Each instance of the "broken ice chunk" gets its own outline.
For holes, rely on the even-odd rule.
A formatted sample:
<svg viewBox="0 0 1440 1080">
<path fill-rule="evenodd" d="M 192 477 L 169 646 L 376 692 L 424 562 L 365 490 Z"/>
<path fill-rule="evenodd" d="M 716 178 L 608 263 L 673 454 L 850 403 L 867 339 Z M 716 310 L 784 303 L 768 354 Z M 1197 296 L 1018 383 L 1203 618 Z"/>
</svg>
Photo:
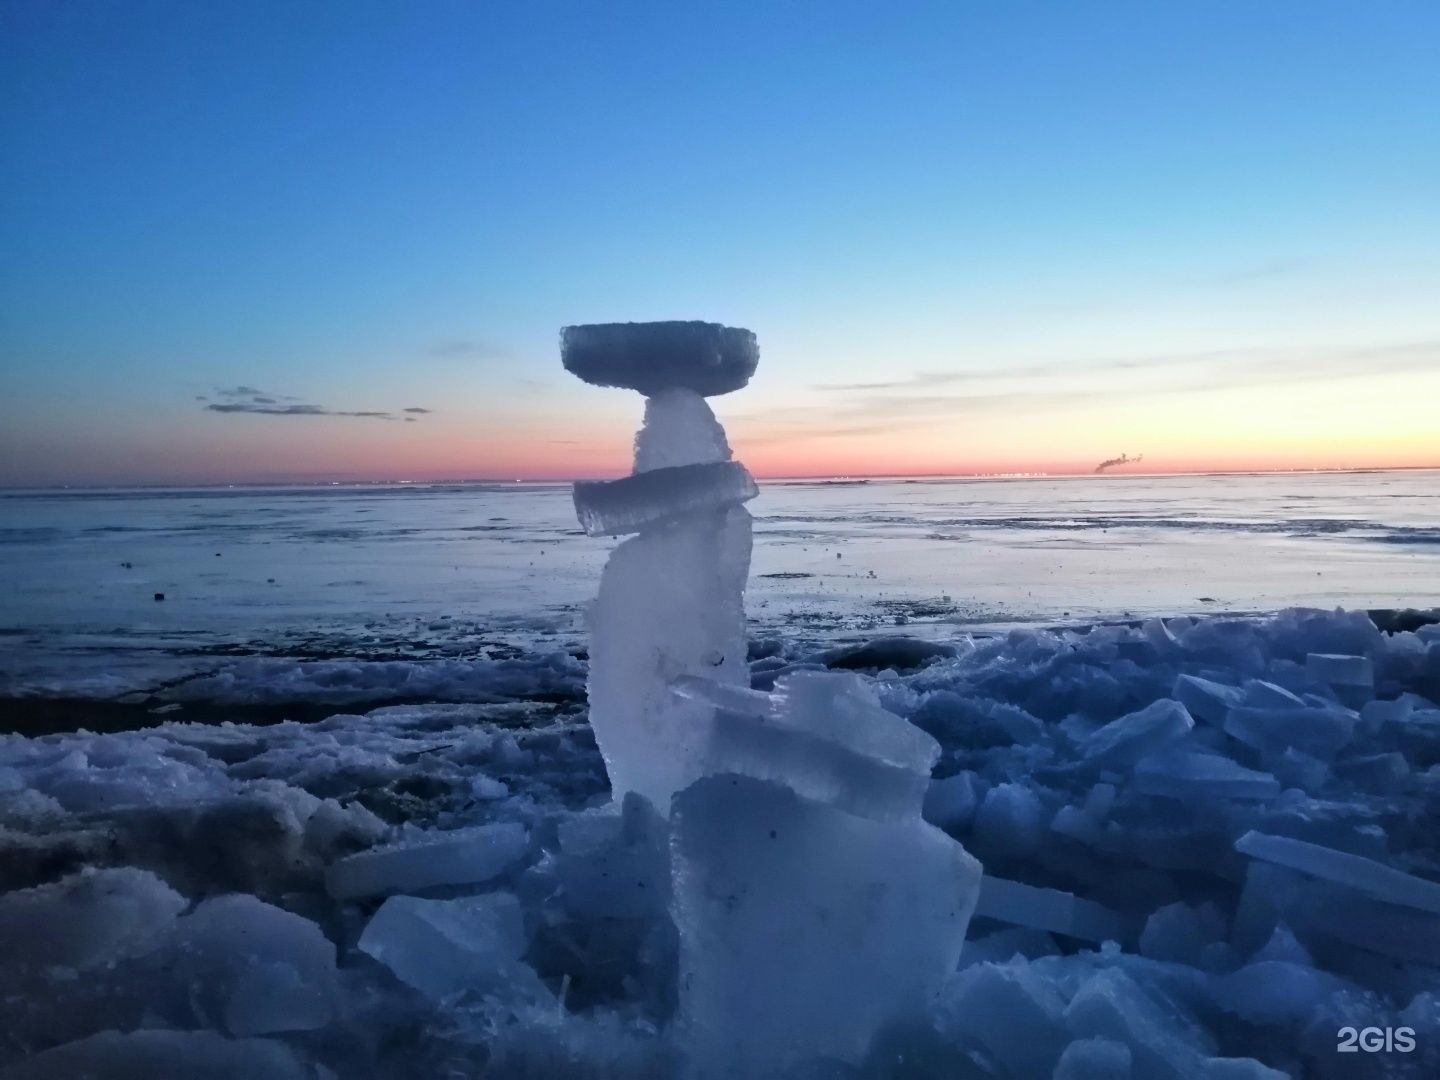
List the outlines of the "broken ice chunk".
<svg viewBox="0 0 1440 1080">
<path fill-rule="evenodd" d="M 1284 1024 L 1309 1021 L 1322 1001 L 1348 986 L 1344 980 L 1309 966 L 1281 960 L 1263 960 L 1250 963 L 1227 975 L 1219 977 L 1211 984 L 1215 1002 L 1223 1009 L 1253 1023 Z"/>
<path fill-rule="evenodd" d="M 1271 774 L 1245 768 L 1223 756 L 1195 751 L 1170 749 L 1147 757 L 1137 763 L 1134 774 L 1136 790 L 1144 794 L 1180 799 L 1218 799 L 1225 798 L 1254 799 L 1269 798 L 1279 794 L 1280 785 Z"/>
<path fill-rule="evenodd" d="M 1313 678 L 1333 686 L 1356 687 L 1368 688 L 1374 685 L 1373 665 L 1369 657 L 1311 653 L 1306 656 L 1306 672 Z"/>
<path fill-rule="evenodd" d="M 167 935 L 166 950 L 156 955 L 165 967 L 190 984 L 190 1001 L 207 1014 L 223 1014 L 230 1034 L 244 1036 L 319 1029 L 333 1018 L 338 994 L 335 947 L 313 921 L 243 893 L 210 898 L 178 921 Z"/>
<path fill-rule="evenodd" d="M 1241 742 L 1260 750 L 1279 753 L 1290 747 L 1320 758 L 1330 758 L 1352 738 L 1357 715 L 1340 707 L 1320 708 L 1262 708 L 1240 706 L 1230 709 L 1223 729 Z"/>
<path fill-rule="evenodd" d="M 752 331 L 700 321 L 662 321 L 658 322 L 574 325 L 561 329 L 561 359 L 566 370 L 593 385 L 635 389 L 646 395 L 673 388 L 685 387 L 709 397 L 744 388 L 757 366 L 759 357 L 758 341 Z"/>
<path fill-rule="evenodd" d="M 611 805 L 563 820 L 558 828 L 561 852 L 556 861 L 557 876 L 568 910 L 591 917 L 636 918 L 663 916 L 667 910 L 670 894 L 668 823 L 643 796 L 631 791 L 624 795 L 618 815 Z"/>
<path fill-rule="evenodd" d="M 1072 1040 L 1064 1049 L 1054 1069 L 1053 1080 L 1131 1080 L 1131 1050 L 1125 1043 L 1101 1037 Z"/>
<path fill-rule="evenodd" d="M 1026 785 L 1006 783 L 997 785 L 987 792 L 975 814 L 973 833 L 977 853 L 988 863 L 991 858 L 1026 858 L 1036 853 L 1043 844 L 1045 829 L 1044 808 L 1037 795 Z"/>
<path fill-rule="evenodd" d="M 1029 927 L 1008 927 L 980 937 L 967 939 L 959 963 L 962 968 L 979 963 L 1005 963 L 1018 955 L 1028 959 L 1059 955 L 1060 951 L 1049 933 Z"/>
<path fill-rule="evenodd" d="M 1070 1036 L 1061 1022 L 1066 1002 L 1054 986 L 1026 963 L 1005 964 L 981 963 L 964 968 L 947 985 L 935 1011 L 940 1032 L 981 1046 L 1013 1076 L 1044 1077 L 1052 1070 Z"/>
<path fill-rule="evenodd" d="M 389 967 L 401 981 L 438 1000 L 466 990 L 491 989 L 506 986 L 534 995 L 538 980 L 531 969 L 519 962 L 527 947 L 522 910 L 515 895 L 502 892 L 441 901 L 394 895 L 385 901 L 360 936 L 358 948 Z"/>
<path fill-rule="evenodd" d="M 496 877 L 524 854 L 528 842 L 525 827 L 512 822 L 430 833 L 421 838 L 375 848 L 343 858 L 330 866 L 326 875 L 326 887 L 331 896 L 341 900 L 392 893 L 414 892 L 439 886 L 480 884 Z"/>
<path fill-rule="evenodd" d="M 646 398 L 644 422 L 635 439 L 634 474 L 662 468 L 728 461 L 732 455 L 724 430 L 704 398 L 691 389 L 677 388 L 659 392 Z"/>
<path fill-rule="evenodd" d="M 334 1004 L 323 989 L 307 981 L 293 964 L 256 962 L 244 968 L 236 978 L 225 1008 L 225 1027 L 232 1035 L 247 1036 L 316 1030 L 330 1023 L 335 1014 Z"/>
<path fill-rule="evenodd" d="M 1102 1037 L 1124 1042 L 1131 1048 L 1136 1075 L 1151 1080 L 1183 1080 L 1204 1075 L 1204 1061 L 1217 1049 L 1211 1036 L 1175 1005 L 1152 996 L 1119 968 L 1106 968 L 1088 979 L 1074 994 L 1065 1013 L 1066 1026 L 1079 1037 Z"/>
<path fill-rule="evenodd" d="M 1183 674 L 1177 677 L 1172 693 L 1194 716 L 1214 724 L 1223 724 L 1227 713 L 1230 708 L 1241 703 L 1242 695 L 1240 689 L 1195 676 Z"/>
<path fill-rule="evenodd" d="M 653 469 L 613 481 L 579 482 L 574 484 L 573 497 L 578 520 L 587 534 L 593 536 L 621 535 L 639 532 L 649 527 L 686 514 L 738 505 L 758 495 L 758 488 L 745 467 L 734 460 Z"/>
<path fill-rule="evenodd" d="M 1392 700 L 1377 699 L 1366 703 L 1360 710 L 1362 719 L 1369 724 L 1376 725 L 1387 723 L 1403 724 L 1408 720 L 1415 708 L 1415 704 L 1418 699 L 1412 695 L 1407 694 Z"/>
<path fill-rule="evenodd" d="M 1193 728 L 1193 720 L 1184 705 L 1174 699 L 1162 698 L 1144 708 L 1121 717 L 1099 728 L 1080 742 L 1078 751 L 1091 764 L 1112 767 L 1131 764 L 1153 748 L 1180 737 Z"/>
<path fill-rule="evenodd" d="M 873 682 L 853 673 L 804 671 L 780 678 L 775 685 L 776 715 L 787 724 L 834 741 L 856 752 L 901 769 L 928 773 L 940 755 L 940 747 L 933 737 L 882 706 Z"/>
<path fill-rule="evenodd" d="M 1440 915 L 1440 883 L 1423 879 L 1367 858 L 1300 840 L 1250 831 L 1236 841 L 1235 848 L 1242 853 L 1349 888 L 1384 902 Z"/>
<path fill-rule="evenodd" d="M 1223 940 L 1226 935 L 1225 916 L 1212 902 L 1195 907 L 1180 901 L 1157 909 L 1148 917 L 1139 938 L 1139 948 L 1142 955 L 1154 959 L 1202 967 L 1202 956 L 1208 946 Z"/>
<path fill-rule="evenodd" d="M 117 959 L 146 950 L 186 906 L 186 900 L 149 871 L 130 868 L 86 870 L 55 883 L 9 892 L 0 897 L 0 954 L 8 971 L 62 967 L 82 972 L 113 964 Z"/>
<path fill-rule="evenodd" d="M 228 1039 L 212 1031 L 140 1030 L 122 1034 L 112 1030 L 52 1048 L 10 1066 L 3 1071 L 4 1080 L 59 1080 L 65 1078 L 105 1080 L 221 1080 L 309 1080 L 312 1074 L 283 1042 L 267 1039 Z"/>
<path fill-rule="evenodd" d="M 1243 686 L 1243 699 L 1239 704 L 1262 708 L 1305 708 L 1306 702 L 1290 691 L 1273 683 L 1261 680 L 1249 680 Z M 1221 716 L 1220 723 L 1225 719 Z"/>
<path fill-rule="evenodd" d="M 716 706 L 704 757 L 706 772 L 723 772 L 782 782 L 800 795 L 876 820 L 902 820 L 919 814 L 939 747 L 932 737 L 882 707 L 872 685 L 856 674 L 833 672 L 798 672 L 779 679 L 773 696 L 693 677 L 679 678 L 673 685 L 678 696 Z"/>
<path fill-rule="evenodd" d="M 718 1076 L 771 1076 L 815 1056 L 858 1064 L 882 1022 L 922 1011 L 956 966 L 979 884 L 980 865 L 943 832 L 921 823 L 876 822 L 804 799 L 778 784 L 732 774 L 704 777 L 675 796 L 672 812 L 673 910 L 681 941 L 680 1010 L 693 1059 Z"/>
<path fill-rule="evenodd" d="M 967 824 L 974 813 L 977 801 L 974 773 L 965 771 L 943 779 L 930 781 L 924 797 L 922 811 L 924 819 L 937 827 L 950 831 L 960 828 Z"/>
<path fill-rule="evenodd" d="M 1035 928 L 1092 942 L 1121 941 L 1125 939 L 1125 924 L 1119 915 L 1097 903 L 1057 890 L 1037 887 L 987 874 L 981 880 L 975 914 L 1011 924 Z"/>
</svg>

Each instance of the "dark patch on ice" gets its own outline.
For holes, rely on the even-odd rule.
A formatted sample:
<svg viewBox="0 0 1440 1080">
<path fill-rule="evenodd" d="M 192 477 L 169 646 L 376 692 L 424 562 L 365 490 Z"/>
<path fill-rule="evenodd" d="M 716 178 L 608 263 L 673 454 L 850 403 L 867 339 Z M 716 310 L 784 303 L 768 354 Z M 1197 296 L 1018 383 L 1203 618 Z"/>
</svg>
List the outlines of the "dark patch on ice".
<svg viewBox="0 0 1440 1080">
<path fill-rule="evenodd" d="M 1379 630 L 1390 634 L 1414 631 L 1424 626 L 1440 623 L 1440 609 L 1420 610 L 1408 609 L 1372 609 L 1366 612 Z"/>
<path fill-rule="evenodd" d="M 946 658 L 958 655 L 955 646 L 904 636 L 888 636 L 875 639 L 859 646 L 842 647 L 820 653 L 809 659 L 833 669 L 858 670 L 880 670 L 892 668 L 898 671 L 909 670 L 925 666 L 938 658 Z"/>
<path fill-rule="evenodd" d="M 812 578 L 817 576 L 812 573 L 804 572 L 776 572 L 773 573 L 755 575 L 760 578 L 791 580 Z"/>
</svg>

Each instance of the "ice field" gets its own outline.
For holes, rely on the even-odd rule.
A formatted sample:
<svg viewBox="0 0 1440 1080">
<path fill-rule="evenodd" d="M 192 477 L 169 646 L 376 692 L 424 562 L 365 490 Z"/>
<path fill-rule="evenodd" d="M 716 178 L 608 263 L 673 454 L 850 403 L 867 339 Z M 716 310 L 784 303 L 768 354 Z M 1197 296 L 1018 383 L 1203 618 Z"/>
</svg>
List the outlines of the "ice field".
<svg viewBox="0 0 1440 1080">
<path fill-rule="evenodd" d="M 3 495 L 5 734 L 0 743 L 0 1077 L 407 1077 L 1176 1078 L 1429 1077 L 1440 1067 L 1440 622 L 1363 610 L 1440 605 L 1440 496 L 1434 474 L 764 485 L 755 499 L 720 432 L 696 440 L 699 398 L 654 394 L 635 478 L 592 492 L 522 486 Z"/>
<path fill-rule="evenodd" d="M 530 687 L 481 666 L 453 683 L 478 703 L 395 706 L 264 726 L 167 722 L 143 731 L 6 738 L 0 751 L 4 895 L 0 899 L 2 1076 L 60 1076 L 102 1051 L 135 1063 L 129 1075 L 204 1076 L 672 1076 L 678 1067 L 671 1037 L 680 973 L 663 824 L 645 802 L 609 811 L 604 767 L 580 704 L 583 664 L 536 658 Z M 1295 611 L 1271 619 L 1181 619 L 1079 632 L 1017 630 L 985 642 L 958 637 L 922 661 L 913 648 L 872 649 L 874 668 L 854 676 L 884 707 L 933 738 L 940 754 L 922 798 L 925 818 L 958 840 L 985 868 L 957 967 L 923 1008 L 886 1026 L 861 1058 L 797 1076 L 1432 1077 L 1440 1063 L 1440 632 L 1381 633 L 1362 615 Z M 854 662 L 854 650 L 814 653 L 756 640 L 749 665 L 754 683 Z M 1414 1028 L 1412 1052 L 1338 1054 L 1336 1034 L 1344 1027 Z M 526 702 L 527 691 L 568 689 L 561 703 Z"/>
<path fill-rule="evenodd" d="M 614 540 L 586 538 L 577 523 L 568 485 L 436 485 L 0 493 L 0 694 L 35 692 L 113 697 L 195 672 L 214 672 L 232 656 L 436 661 L 504 656 L 535 645 L 584 649 L 581 615 Z M 755 544 L 745 606 L 752 635 L 821 642 L 840 636 L 860 640 L 903 622 L 906 634 L 949 636 L 965 630 L 1218 612 L 1265 613 L 1289 607 L 1426 607 L 1440 604 L 1440 472 L 1156 477 L 1113 476 L 1054 479 L 762 483 L 753 502 Z"/>
</svg>

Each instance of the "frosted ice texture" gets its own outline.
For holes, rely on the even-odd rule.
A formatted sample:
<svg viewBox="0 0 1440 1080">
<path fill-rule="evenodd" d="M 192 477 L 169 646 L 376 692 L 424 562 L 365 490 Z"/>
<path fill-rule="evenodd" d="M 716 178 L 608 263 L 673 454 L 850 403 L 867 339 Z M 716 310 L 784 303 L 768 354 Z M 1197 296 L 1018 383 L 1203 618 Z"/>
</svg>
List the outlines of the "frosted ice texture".
<svg viewBox="0 0 1440 1080">
<path fill-rule="evenodd" d="M 567 370 L 593 385 L 630 388 L 648 395 L 680 386 L 710 397 L 744 388 L 759 362 L 758 342 L 752 331 L 699 321 L 671 321 L 667 322 L 594 324 L 565 327 L 561 333 L 561 360 Z"/>
<path fill-rule="evenodd" d="M 956 965 L 979 884 L 981 866 L 954 841 L 925 824 L 876 821 L 806 799 L 779 783 L 730 774 L 705 777 L 676 796 L 673 809 L 674 913 L 681 934 L 680 1019 L 693 1065 L 703 1077 L 768 1077 L 818 1056 L 859 1063 L 881 1022 L 921 1011 Z"/>
<path fill-rule="evenodd" d="M 9 975 L 60 967 L 83 972 L 112 964 L 121 957 L 145 950 L 186 907 L 186 900 L 149 871 L 128 868 L 87 870 L 54 883 L 10 892 L 0 896 L 0 954 Z"/>
<path fill-rule="evenodd" d="M 590 637 L 589 716 L 617 801 L 631 790 L 645 796 L 664 814 L 674 793 L 700 775 L 699 756 L 713 708 L 705 703 L 676 699 L 669 684 L 690 674 L 739 687 L 748 686 L 743 595 L 751 554 L 751 518 L 735 498 L 727 505 L 701 502 L 701 507 L 639 524 L 640 532 L 615 548 L 602 573 L 599 594 L 588 613 Z M 656 466 L 618 483 L 643 486 L 658 472 L 674 476 L 689 468 L 712 469 L 733 477 L 745 472 L 729 459 L 729 447 L 708 405 L 695 392 L 671 392 L 654 395 L 647 403 L 645 427 L 637 438 L 637 464 Z M 681 488 L 680 502 L 693 496 Z"/>
<path fill-rule="evenodd" d="M 312 921 L 243 893 L 207 899 L 173 925 L 160 949 L 168 969 L 187 984 L 189 996 L 208 1015 L 222 1015 L 227 1032 L 237 1037 L 319 1029 L 334 1020 L 339 993 L 335 947 Z"/>
</svg>

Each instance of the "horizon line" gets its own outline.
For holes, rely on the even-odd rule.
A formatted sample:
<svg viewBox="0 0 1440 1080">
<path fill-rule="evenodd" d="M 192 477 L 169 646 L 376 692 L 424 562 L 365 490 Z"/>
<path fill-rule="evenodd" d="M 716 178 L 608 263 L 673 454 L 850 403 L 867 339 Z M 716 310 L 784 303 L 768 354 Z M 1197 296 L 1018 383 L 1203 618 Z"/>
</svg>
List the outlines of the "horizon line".
<svg viewBox="0 0 1440 1080">
<path fill-rule="evenodd" d="M 1159 471 L 1050 472 L 1032 471 L 794 474 L 754 476 L 757 483 L 845 483 L 883 481 L 1064 480 L 1091 479 L 1151 479 L 1188 476 L 1245 476 L 1311 474 L 1355 474 L 1440 471 L 1439 463 L 1422 465 L 1359 466 L 1322 466 L 1275 468 L 1200 469 Z M 331 476 L 308 479 L 291 479 L 175 482 L 171 481 L 141 481 L 122 483 L 84 483 L 33 485 L 0 485 L 0 494 L 76 491 L 175 490 L 247 488 L 372 486 L 421 486 L 445 484 L 526 485 L 563 485 L 577 482 L 620 478 L 628 473 L 615 476 L 581 476 L 540 478 L 480 477 L 396 479 L 363 478 L 335 479 Z"/>
</svg>

